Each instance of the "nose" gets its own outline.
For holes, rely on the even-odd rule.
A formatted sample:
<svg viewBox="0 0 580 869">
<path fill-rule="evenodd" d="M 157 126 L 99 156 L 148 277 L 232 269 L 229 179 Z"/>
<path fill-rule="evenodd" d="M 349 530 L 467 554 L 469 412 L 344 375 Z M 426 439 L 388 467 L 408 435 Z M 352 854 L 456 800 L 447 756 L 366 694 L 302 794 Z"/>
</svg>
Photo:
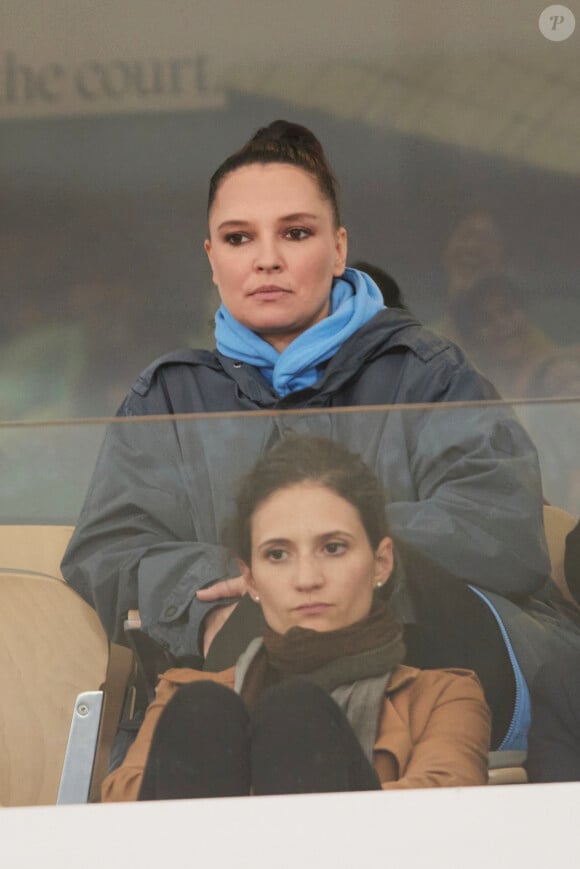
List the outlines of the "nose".
<svg viewBox="0 0 580 869">
<path fill-rule="evenodd" d="M 296 568 L 294 579 L 294 584 L 296 589 L 303 592 L 309 592 L 320 588 L 324 583 L 324 579 L 321 565 L 315 557 L 311 555 L 305 555 L 299 559 Z"/>
<path fill-rule="evenodd" d="M 276 272 L 282 270 L 282 260 L 277 240 L 273 238 L 262 238 L 256 248 L 256 252 L 255 267 L 257 271 L 265 273 Z"/>
</svg>

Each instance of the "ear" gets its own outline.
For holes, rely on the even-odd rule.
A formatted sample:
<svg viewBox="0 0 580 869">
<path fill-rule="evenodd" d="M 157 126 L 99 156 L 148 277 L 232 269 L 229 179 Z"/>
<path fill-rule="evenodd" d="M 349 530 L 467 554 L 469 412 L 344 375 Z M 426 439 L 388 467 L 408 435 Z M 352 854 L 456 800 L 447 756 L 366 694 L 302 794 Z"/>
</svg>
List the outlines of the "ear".
<svg viewBox="0 0 580 869">
<path fill-rule="evenodd" d="M 212 248 L 211 241 L 209 238 L 204 241 L 204 249 L 209 261 L 210 266 L 212 273 L 212 282 L 217 286 L 214 268 L 212 253 Z"/>
<path fill-rule="evenodd" d="M 379 543 L 374 554 L 375 564 L 373 578 L 375 587 L 385 584 L 391 575 L 393 568 L 393 543 L 391 537 L 384 537 Z"/>
<path fill-rule="evenodd" d="M 336 233 L 336 251 L 335 264 L 333 274 L 335 277 L 339 277 L 343 274 L 346 267 L 348 247 L 347 231 L 345 227 L 339 227 Z"/>
<path fill-rule="evenodd" d="M 240 559 L 239 564 L 240 568 L 240 572 L 245 584 L 247 593 L 253 598 L 255 598 L 257 591 L 256 584 L 252 574 L 250 566 Z"/>
</svg>

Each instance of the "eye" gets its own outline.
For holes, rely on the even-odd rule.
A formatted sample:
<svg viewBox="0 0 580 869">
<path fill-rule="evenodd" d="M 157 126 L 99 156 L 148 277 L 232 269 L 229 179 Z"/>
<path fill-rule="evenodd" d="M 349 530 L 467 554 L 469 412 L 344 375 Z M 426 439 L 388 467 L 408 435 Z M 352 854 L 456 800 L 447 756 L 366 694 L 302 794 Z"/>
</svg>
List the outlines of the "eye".
<svg viewBox="0 0 580 869">
<path fill-rule="evenodd" d="M 301 227 L 294 227 L 287 230 L 285 234 L 287 238 L 293 241 L 299 241 L 309 237 L 312 235 L 312 231 L 309 229 Z"/>
<path fill-rule="evenodd" d="M 241 246 L 249 241 L 249 236 L 242 232 L 234 232 L 232 233 L 228 233 L 224 238 L 226 244 L 233 246 Z"/>
<path fill-rule="evenodd" d="M 274 548 L 266 551 L 266 557 L 268 561 L 275 562 L 280 562 L 285 561 L 288 555 L 287 551 L 281 548 Z"/>
<path fill-rule="evenodd" d="M 324 548 L 325 552 L 332 556 L 342 555 L 347 549 L 347 544 L 341 541 L 330 541 L 325 544 Z"/>
</svg>

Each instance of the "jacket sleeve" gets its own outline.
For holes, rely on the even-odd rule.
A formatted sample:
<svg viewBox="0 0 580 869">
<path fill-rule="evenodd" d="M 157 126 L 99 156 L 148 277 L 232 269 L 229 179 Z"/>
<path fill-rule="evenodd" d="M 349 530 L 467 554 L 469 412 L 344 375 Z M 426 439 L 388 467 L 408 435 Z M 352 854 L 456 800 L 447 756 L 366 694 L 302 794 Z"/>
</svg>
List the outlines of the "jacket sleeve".
<svg viewBox="0 0 580 869">
<path fill-rule="evenodd" d="M 541 475 L 535 447 L 509 407 L 490 404 L 482 406 L 474 402 L 487 397 L 484 380 L 466 363 L 456 365 L 451 377 L 439 384 L 436 365 L 433 370 L 434 384 L 428 399 L 434 402 L 464 402 L 453 406 L 401 410 L 401 425 L 413 491 L 412 498 L 397 497 L 396 489 L 387 510 L 391 530 L 407 573 L 428 575 L 439 571 L 516 600 L 541 591 L 550 574 L 543 524 Z"/>
<path fill-rule="evenodd" d="M 164 709 L 181 685 L 200 680 L 209 680 L 215 681 L 233 688 L 234 668 L 218 673 L 211 673 L 186 669 L 169 670 L 160 677 L 154 700 L 147 709 L 144 720 L 133 743 L 130 747 L 122 764 L 104 779 L 101 790 L 101 798 L 103 802 L 136 801 L 138 796 L 155 729 Z"/>
<path fill-rule="evenodd" d="M 398 698 L 406 708 L 400 715 L 400 719 L 408 719 L 409 735 L 411 745 L 404 763 L 404 753 L 399 751 L 399 761 L 405 764 L 399 771 L 399 780 L 382 782 L 384 790 L 419 788 L 485 785 L 488 780 L 488 756 L 490 740 L 490 714 L 479 682 L 474 674 L 468 671 L 423 671 L 414 684 L 409 698 Z M 388 737 L 380 738 L 374 748 L 390 751 Z M 395 711 L 387 706 L 384 721 Z M 398 704 L 396 696 L 392 702 L 396 710 Z"/>
<path fill-rule="evenodd" d="M 199 654 L 199 631 L 204 616 L 215 604 L 202 604 L 195 596 L 196 590 L 220 579 L 237 575 L 240 571 L 218 544 L 219 532 L 212 502 L 212 492 L 204 476 L 207 463 L 201 438 L 196 442 L 196 427 L 187 425 L 192 454 L 199 456 L 198 468 L 184 460 L 176 423 L 173 419 L 143 420 L 127 418 L 114 423 L 108 429 L 76 528 L 62 564 L 63 576 L 97 611 L 109 636 L 117 642 L 124 642 L 123 623 L 129 609 L 139 608 L 143 630 L 178 657 Z M 201 490 L 204 498 L 190 497 Z"/>
</svg>

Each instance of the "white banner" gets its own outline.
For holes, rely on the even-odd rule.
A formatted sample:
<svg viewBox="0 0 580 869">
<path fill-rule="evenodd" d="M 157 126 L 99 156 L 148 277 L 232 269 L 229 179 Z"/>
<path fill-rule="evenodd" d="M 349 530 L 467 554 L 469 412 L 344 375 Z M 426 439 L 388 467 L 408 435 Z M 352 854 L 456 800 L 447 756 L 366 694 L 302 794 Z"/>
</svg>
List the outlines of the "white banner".
<svg viewBox="0 0 580 869">
<path fill-rule="evenodd" d="M 113 0 L 0 0 L 0 119 L 220 108 L 228 90 L 361 121 L 376 127 L 490 153 L 560 171 L 580 173 L 578 142 L 580 124 L 575 91 L 578 75 L 580 30 L 566 29 L 569 39 L 551 40 L 562 16 L 549 16 L 546 34 L 538 21 L 543 7 L 526 0 L 485 3 L 480 0 L 351 0 L 341 3 L 329 0 Z M 580 18 L 579 0 L 570 3 Z"/>
<path fill-rule="evenodd" d="M 538 13 L 530 0 L 506 0 L 497 11 L 479 0 L 441 0 L 433 4 L 418 0 L 292 0 L 131 0 L 0 0 L 0 116 L 101 111 L 163 106 L 170 101 L 172 108 L 214 105 L 225 78 L 230 85 L 240 67 L 252 66 L 265 81 L 276 65 L 312 73 L 314 87 L 320 66 L 366 65 L 396 68 L 405 77 L 407 66 L 419 58 L 464 56 L 468 52 L 544 48 L 538 29 Z M 207 73 L 208 58 L 211 62 L 211 77 Z"/>
<path fill-rule="evenodd" d="M 7 118 L 122 113 L 138 111 L 182 110 L 218 108 L 224 105 L 224 94 L 210 89 L 207 77 L 207 58 L 200 53 L 183 56 L 147 57 L 130 59 L 117 57 L 89 59 L 76 63 L 59 62 L 39 63 L 24 61 L 15 51 L 4 51 L 0 56 L 0 118 Z"/>
</svg>

